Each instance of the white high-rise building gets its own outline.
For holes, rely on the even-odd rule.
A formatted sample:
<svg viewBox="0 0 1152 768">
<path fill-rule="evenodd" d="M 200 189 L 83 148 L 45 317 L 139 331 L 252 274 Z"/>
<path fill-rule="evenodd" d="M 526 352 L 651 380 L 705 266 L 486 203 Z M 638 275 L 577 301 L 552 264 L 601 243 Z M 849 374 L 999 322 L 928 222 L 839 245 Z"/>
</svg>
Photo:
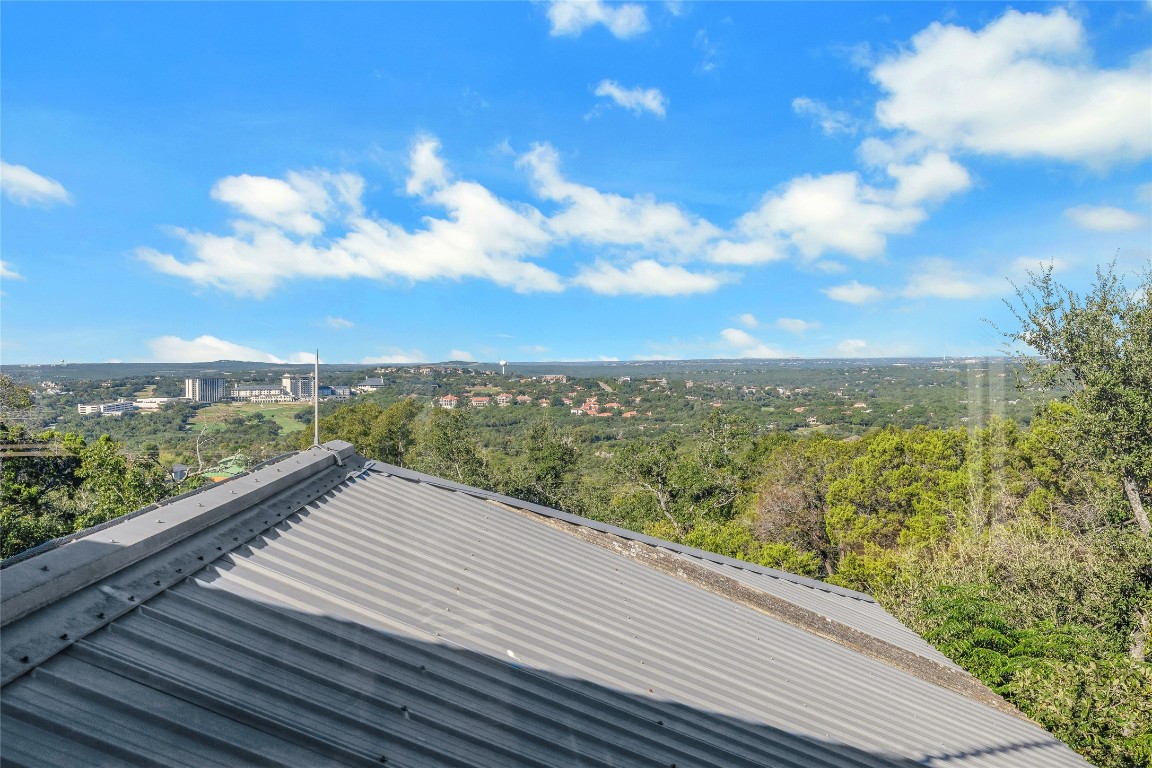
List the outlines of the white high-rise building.
<svg viewBox="0 0 1152 768">
<path fill-rule="evenodd" d="M 282 386 L 285 391 L 289 393 L 294 400 L 310 400 L 313 396 L 313 379 L 311 375 L 295 375 L 287 374 L 282 377 Z"/>
<path fill-rule="evenodd" d="M 226 378 L 185 378 L 185 398 L 196 402 L 209 403 L 220 402 L 227 399 L 229 395 Z"/>
</svg>

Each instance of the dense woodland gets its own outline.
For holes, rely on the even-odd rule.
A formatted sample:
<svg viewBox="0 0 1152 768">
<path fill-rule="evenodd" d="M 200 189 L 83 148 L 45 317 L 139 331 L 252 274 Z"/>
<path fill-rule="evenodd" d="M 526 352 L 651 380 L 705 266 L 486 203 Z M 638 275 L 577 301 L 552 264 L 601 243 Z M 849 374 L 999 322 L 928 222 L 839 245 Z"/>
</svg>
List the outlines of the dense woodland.
<svg viewBox="0 0 1152 768">
<path fill-rule="evenodd" d="M 1125 290 L 1113 272 L 1104 270 L 1089 296 L 1071 295 L 1042 271 L 1017 297 L 1019 328 L 1006 336 L 1042 355 L 1008 370 L 1006 401 L 1015 383 L 1030 406 L 1026 417 L 916 402 L 920 413 L 950 412 L 952 423 L 855 424 L 852 414 L 821 431 L 777 418 L 792 399 L 836 392 L 815 383 L 824 375 L 835 388 L 856 382 L 856 374 L 835 368 L 810 374 L 808 387 L 789 382 L 789 398 L 704 397 L 689 401 L 688 391 L 738 392 L 724 378 L 668 381 L 662 388 L 604 378 L 571 384 L 595 390 L 599 380 L 665 414 L 637 426 L 575 418 L 561 408 L 446 410 L 430 407 L 429 394 L 446 389 L 446 381 L 421 381 L 422 393 L 398 385 L 344 404 L 326 404 L 320 422 L 321 439 L 348 439 L 364 455 L 731 556 L 862 590 L 1092 762 L 1104 768 L 1152 765 L 1152 548 L 1146 507 L 1152 500 L 1152 276 L 1144 275 L 1138 291 Z M 3 555 L 7 556 L 205 482 L 206 466 L 228 454 L 245 453 L 250 461 L 312 444 L 311 413 L 303 408 L 298 417 L 308 428 L 289 434 L 258 412 L 195 429 L 195 407 L 182 403 L 155 414 L 86 420 L 67 416 L 49 433 L 6 422 L 5 443 L 50 445 L 54 454 L 3 460 Z M 32 392 L 6 379 L 3 388 L 6 414 L 34 407 Z M 167 471 L 175 459 L 191 466 L 191 477 L 177 484 Z M 878 392 L 849 392 L 847 399 L 882 400 Z M 115 383 L 138 392 L 143 380 Z M 915 373 L 898 372 L 897 380 L 914 380 Z M 891 414 L 905 397 L 893 395 Z"/>
</svg>

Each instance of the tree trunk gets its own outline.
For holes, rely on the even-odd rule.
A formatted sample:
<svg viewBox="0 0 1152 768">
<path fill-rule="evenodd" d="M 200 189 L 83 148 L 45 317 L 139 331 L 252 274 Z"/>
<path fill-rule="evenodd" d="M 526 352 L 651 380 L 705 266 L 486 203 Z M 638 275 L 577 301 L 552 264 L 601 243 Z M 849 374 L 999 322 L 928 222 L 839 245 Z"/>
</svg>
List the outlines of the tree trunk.
<svg viewBox="0 0 1152 768">
<path fill-rule="evenodd" d="M 1150 524 L 1148 513 L 1144 508 L 1142 501 L 1139 494 L 1139 489 L 1132 477 L 1129 474 L 1125 473 L 1123 480 L 1124 489 L 1134 514 L 1137 523 L 1141 532 L 1146 536 L 1152 535 L 1152 524 Z"/>
<path fill-rule="evenodd" d="M 1137 610 L 1138 622 L 1130 637 L 1130 645 L 1129 652 L 1131 657 L 1137 661 L 1143 662 L 1145 659 L 1145 648 L 1149 635 L 1150 620 L 1148 614 L 1141 610 Z"/>
</svg>

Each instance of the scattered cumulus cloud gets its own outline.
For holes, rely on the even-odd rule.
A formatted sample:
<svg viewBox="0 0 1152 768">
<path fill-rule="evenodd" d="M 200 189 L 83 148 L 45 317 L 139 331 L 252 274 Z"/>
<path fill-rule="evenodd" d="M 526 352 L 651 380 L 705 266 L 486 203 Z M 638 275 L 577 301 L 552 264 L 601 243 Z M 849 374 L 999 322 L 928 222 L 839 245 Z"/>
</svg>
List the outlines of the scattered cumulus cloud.
<svg viewBox="0 0 1152 768">
<path fill-rule="evenodd" d="M 49 207 L 56 204 L 72 204 L 72 198 L 70 194 L 60 182 L 38 174 L 25 166 L 12 164 L 0 160 L 0 188 L 5 196 L 13 203 L 24 206 L 38 206 Z"/>
<path fill-rule="evenodd" d="M 843 339 L 834 349 L 835 354 L 842 357 L 857 357 L 866 356 L 868 349 L 868 345 L 865 340 L 857 339 Z"/>
<path fill-rule="evenodd" d="M 832 109 L 822 102 L 806 97 L 797 97 L 792 102 L 792 109 L 799 115 L 811 117 L 820 128 L 826 136 L 855 133 L 858 127 L 858 121 L 849 114 L 845 112 Z"/>
<path fill-rule="evenodd" d="M 739 222 L 740 229 L 758 240 L 781 241 L 793 246 L 806 258 L 815 259 L 830 251 L 862 259 L 875 258 L 884 252 L 887 235 L 909 233 L 925 216 L 924 211 L 914 206 L 900 207 L 891 203 L 891 194 L 861 183 L 859 175 L 853 172 L 800 177 L 789 182 L 779 191 L 766 196 L 757 209 L 745 215 Z"/>
<path fill-rule="evenodd" d="M 744 330 L 733 328 L 728 328 L 721 331 L 721 338 L 730 348 L 735 350 L 734 358 L 775 358 L 787 356 L 783 352 L 764 343 Z"/>
<path fill-rule="evenodd" d="M 805 321 L 801 319 L 781 317 L 774 323 L 777 327 L 794 334 L 802 334 L 807 331 L 817 329 L 821 327 L 820 323 L 816 321 Z"/>
<path fill-rule="evenodd" d="M 1082 205 L 1065 210 L 1063 214 L 1077 226 L 1083 229 L 1102 232 L 1119 232 L 1136 230 L 1146 227 L 1148 222 L 1145 217 L 1121 208 L 1106 206 L 1096 206 Z"/>
<path fill-rule="evenodd" d="M 882 294 L 880 290 L 872 286 L 861 284 L 856 279 L 846 284 L 830 287 L 823 292 L 833 300 L 853 304 L 863 304 L 875 301 L 881 298 Z"/>
<path fill-rule="evenodd" d="M 644 88 L 639 86 L 630 88 L 622 86 L 616 81 L 605 79 L 597 85 L 594 92 L 596 96 L 608 98 L 616 104 L 638 115 L 648 112 L 662 118 L 666 115 L 668 100 L 658 88 Z"/>
<path fill-rule="evenodd" d="M 204 335 L 188 341 L 176 336 L 164 336 L 152 339 L 147 342 L 154 362 L 210 362 L 220 360 L 231 360 L 275 363 L 279 364 L 312 362 L 315 356 L 311 353 L 303 352 L 293 353 L 284 358 L 254 348 L 231 342 L 209 335 Z"/>
<path fill-rule="evenodd" d="M 737 318 L 739 323 L 746 328 L 752 329 L 756 329 L 759 325 L 757 318 L 751 313 L 744 313 Z"/>
<path fill-rule="evenodd" d="M 638 248 L 650 254 L 687 257 L 701 253 L 722 232 L 717 227 L 673 204 L 659 202 L 650 196 L 642 195 L 630 197 L 604 192 L 566 180 L 560 171 L 558 152 L 548 144 L 538 144 L 518 159 L 518 165 L 529 172 L 537 195 L 542 199 L 562 204 L 564 208 L 549 218 L 544 226 L 562 240 L 576 239 L 596 245 L 609 245 Z"/>
<path fill-rule="evenodd" d="M 285 280 L 296 278 L 369 278 L 385 280 L 486 279 L 519 292 L 556 291 L 563 289 L 558 275 L 527 260 L 545 249 L 552 237 L 545 229 L 544 217 L 534 207 L 506 202 L 478 183 L 451 179 L 439 161 L 439 143 L 425 136 L 412 148 L 407 189 L 424 203 L 445 210 L 445 217 L 425 216 L 422 229 L 410 231 L 392 222 L 363 213 L 360 201 L 364 180 L 351 174 L 289 174 L 283 181 L 253 177 L 234 185 L 225 185 L 217 197 L 245 216 L 232 222 L 233 233 L 223 235 L 175 229 L 175 235 L 185 243 L 191 256 L 183 259 L 149 248 L 138 248 L 137 255 L 159 271 L 242 295 L 263 297 Z M 259 191 L 250 198 L 241 193 Z"/>
<path fill-rule="evenodd" d="M 464 350 L 456 349 L 451 349 L 448 354 L 448 360 L 469 361 L 474 361 L 476 358 L 472 353 Z"/>
<path fill-rule="evenodd" d="M 950 260 L 939 258 L 931 258 L 923 261 L 911 271 L 907 284 L 902 294 L 911 298 L 930 298 L 964 300 L 1003 295 L 1008 284 L 1004 277 L 997 277 L 979 274 L 962 268 Z"/>
<path fill-rule="evenodd" d="M 890 201 L 895 206 L 916 206 L 923 203 L 940 202 L 954 195 L 968 190 L 972 183 L 970 175 L 966 169 L 941 152 L 929 152 L 916 162 L 908 164 L 892 163 L 887 166 L 887 173 L 897 182 Z"/>
<path fill-rule="evenodd" d="M 605 26 L 618 39 L 627 39 L 642 34 L 650 28 L 645 9 L 642 5 L 631 3 L 609 5 L 599 0 L 554 0 L 550 5 L 547 12 L 551 27 L 551 36 L 563 36 L 578 37 L 587 29 L 598 24 Z"/>
<path fill-rule="evenodd" d="M 344 318 L 336 316 L 329 316 L 325 318 L 325 325 L 331 328 L 338 329 L 346 329 L 354 327 L 354 323 Z"/>
<path fill-rule="evenodd" d="M 656 296 L 673 296 L 712 292 L 729 280 L 728 276 L 709 273 L 695 273 L 677 265 L 665 265 L 650 259 L 643 259 L 621 268 L 599 261 L 591 266 L 587 266 L 572 280 L 573 284 L 585 287 L 601 295 L 615 295 L 630 294 Z"/>
<path fill-rule="evenodd" d="M 372 365 L 413 363 L 429 362 L 424 353 L 418 349 L 407 350 L 397 347 L 386 347 L 378 350 L 378 354 L 362 358 L 360 364 Z"/>
<path fill-rule="evenodd" d="M 696 33 L 693 40 L 693 47 L 700 52 L 702 56 L 696 68 L 697 73 L 710 73 L 716 71 L 720 65 L 721 54 L 720 47 L 712 41 L 704 29 L 700 29 Z"/>
<path fill-rule="evenodd" d="M 1147 56 L 1135 58 L 1127 68 L 1106 69 L 1095 66 L 1082 23 L 1062 7 L 1048 13 L 1008 11 L 979 31 L 936 22 L 914 36 L 909 46 L 875 64 L 870 76 L 886 94 L 876 105 L 876 118 L 883 127 L 906 133 L 916 145 L 1015 157 L 1046 157 L 1102 168 L 1119 161 L 1139 161 L 1152 154 L 1152 89 L 1148 88 Z"/>
<path fill-rule="evenodd" d="M 13 267 L 10 263 L 0 260 L 0 279 L 9 280 L 22 280 L 23 278 Z"/>
</svg>

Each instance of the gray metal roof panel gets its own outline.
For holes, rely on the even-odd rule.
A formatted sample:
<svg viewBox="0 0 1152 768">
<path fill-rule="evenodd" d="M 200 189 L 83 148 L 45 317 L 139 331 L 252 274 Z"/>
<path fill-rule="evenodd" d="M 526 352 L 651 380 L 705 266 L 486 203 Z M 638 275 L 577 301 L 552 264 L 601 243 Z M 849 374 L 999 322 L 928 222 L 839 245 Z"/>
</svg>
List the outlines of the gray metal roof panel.
<svg viewBox="0 0 1152 768">
<path fill-rule="evenodd" d="M 825 639 L 473 496 L 381 474 L 353 478 L 102 628 L 89 634 L 4 688 L 0 714 L 5 762 L 23 764 L 186 764 L 381 765 L 519 765 L 912 766 L 956 762 L 977 766 L 1082 766 L 1086 763 L 1041 729 Z M 36 750 L 51 717 L 69 724 L 49 749 Z M 829 601 L 869 605 L 821 592 Z"/>
</svg>

